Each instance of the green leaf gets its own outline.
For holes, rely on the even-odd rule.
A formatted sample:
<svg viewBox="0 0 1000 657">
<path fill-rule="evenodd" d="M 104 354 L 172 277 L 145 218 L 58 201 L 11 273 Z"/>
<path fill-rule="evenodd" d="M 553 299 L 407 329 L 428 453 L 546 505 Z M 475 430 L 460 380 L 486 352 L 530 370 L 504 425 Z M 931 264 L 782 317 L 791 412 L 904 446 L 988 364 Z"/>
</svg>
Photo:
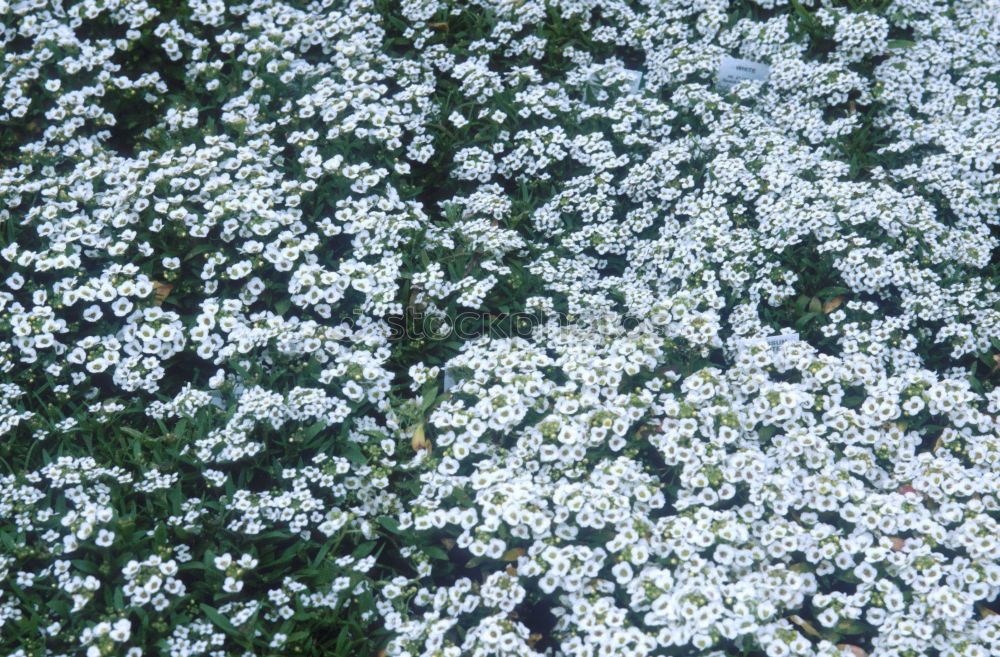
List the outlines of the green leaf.
<svg viewBox="0 0 1000 657">
<path fill-rule="evenodd" d="M 298 554 L 301 550 L 302 545 L 299 543 L 294 543 L 294 544 L 285 549 L 279 558 L 273 561 L 268 562 L 268 567 L 272 567 L 292 561 Z"/>
<path fill-rule="evenodd" d="M 367 464 L 367 460 L 357 443 L 352 441 L 347 441 L 344 448 L 346 458 L 351 461 L 355 465 L 363 465 Z"/>
<path fill-rule="evenodd" d="M 212 250 L 216 245 L 211 241 L 199 244 L 194 247 L 184 256 L 183 260 L 187 260 L 196 256 Z"/>
<path fill-rule="evenodd" d="M 286 640 L 289 644 L 309 637 L 311 633 L 310 630 L 303 630 L 289 634 Z"/>
<path fill-rule="evenodd" d="M 340 539 L 333 541 L 335 540 L 326 541 L 320 550 L 315 556 L 312 561 L 312 566 L 318 566 L 323 560 L 330 550 L 340 543 Z"/>
<path fill-rule="evenodd" d="M 791 3 L 795 12 L 799 17 L 808 31 L 813 32 L 818 31 L 817 22 L 814 16 L 808 12 L 798 0 L 791 0 Z"/>
<path fill-rule="evenodd" d="M 425 391 L 421 406 L 421 412 L 425 412 L 436 402 L 438 389 L 436 382 L 429 382 L 430 384 Z"/>
<path fill-rule="evenodd" d="M 148 439 L 148 436 L 130 427 L 122 426 L 118 428 L 123 432 L 132 437 L 137 439 L 142 440 Z"/>
<path fill-rule="evenodd" d="M 864 395 L 846 395 L 842 400 L 842 405 L 849 408 L 858 408 L 865 398 Z"/>
<path fill-rule="evenodd" d="M 770 425 L 761 427 L 758 431 L 758 434 L 761 440 L 767 440 L 775 436 L 778 432 L 778 428 Z"/>
<path fill-rule="evenodd" d="M 816 312 L 808 312 L 798 319 L 794 324 L 796 328 L 802 328 L 808 324 L 812 320 L 822 313 Z"/>
<path fill-rule="evenodd" d="M 375 541 L 368 541 L 361 544 L 353 551 L 351 556 L 358 560 L 369 555 L 378 543 Z"/>
<path fill-rule="evenodd" d="M 800 295 L 796 300 L 795 305 L 795 309 L 798 315 L 804 313 L 808 304 L 810 299 L 807 295 Z"/>
<path fill-rule="evenodd" d="M 833 629 L 838 633 L 842 635 L 852 635 L 863 634 L 868 630 L 868 626 L 864 623 L 859 621 L 848 619 L 841 619 Z"/>
<path fill-rule="evenodd" d="M 80 560 L 71 560 L 71 564 L 81 571 L 88 574 L 97 574 L 99 571 L 97 565 L 87 560 Z"/>
<path fill-rule="evenodd" d="M 421 547 L 421 551 L 433 559 L 440 560 L 449 560 L 446 551 L 440 547 L 432 545 L 428 545 Z"/>
<path fill-rule="evenodd" d="M 200 603 L 199 606 L 212 623 L 230 635 L 238 637 L 240 636 L 238 631 L 227 618 L 220 613 L 213 607 L 204 603 Z"/>
<path fill-rule="evenodd" d="M 400 534 L 399 523 L 395 518 L 389 517 L 378 518 L 378 523 L 388 531 L 396 534 Z"/>
<path fill-rule="evenodd" d="M 303 440 L 309 440 L 316 436 L 326 425 L 326 423 L 322 421 L 318 421 L 311 425 L 307 428 L 303 430 Z"/>
<path fill-rule="evenodd" d="M 916 42 L 911 40 L 895 39 L 891 39 L 886 42 L 889 49 L 907 49 L 915 46 Z"/>
</svg>

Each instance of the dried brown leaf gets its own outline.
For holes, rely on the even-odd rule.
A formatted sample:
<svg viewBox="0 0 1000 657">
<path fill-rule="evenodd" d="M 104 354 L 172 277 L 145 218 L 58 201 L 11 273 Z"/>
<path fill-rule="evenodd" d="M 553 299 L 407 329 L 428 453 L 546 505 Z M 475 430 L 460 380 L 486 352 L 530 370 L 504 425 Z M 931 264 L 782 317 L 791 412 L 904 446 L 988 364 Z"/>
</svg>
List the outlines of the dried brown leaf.
<svg viewBox="0 0 1000 657">
<path fill-rule="evenodd" d="M 411 446 L 414 451 L 419 451 L 425 449 L 430 450 L 432 446 L 429 440 L 426 438 L 423 423 L 420 423 L 414 430 L 411 441 Z"/>
<path fill-rule="evenodd" d="M 153 281 L 153 288 L 155 303 L 157 306 L 161 305 L 173 289 L 174 285 L 170 283 L 159 281 Z"/>
<path fill-rule="evenodd" d="M 822 638 L 820 632 L 809 622 L 796 615 L 791 615 L 789 620 L 801 628 L 805 633 L 818 638 Z"/>
<path fill-rule="evenodd" d="M 522 548 L 511 548 L 505 552 L 501 558 L 502 561 L 512 562 L 517 560 L 521 556 L 525 555 L 526 551 Z"/>
<path fill-rule="evenodd" d="M 838 308 L 843 302 L 844 298 L 843 296 L 839 296 L 825 302 L 822 307 L 823 314 L 828 314 L 832 312 Z"/>
</svg>

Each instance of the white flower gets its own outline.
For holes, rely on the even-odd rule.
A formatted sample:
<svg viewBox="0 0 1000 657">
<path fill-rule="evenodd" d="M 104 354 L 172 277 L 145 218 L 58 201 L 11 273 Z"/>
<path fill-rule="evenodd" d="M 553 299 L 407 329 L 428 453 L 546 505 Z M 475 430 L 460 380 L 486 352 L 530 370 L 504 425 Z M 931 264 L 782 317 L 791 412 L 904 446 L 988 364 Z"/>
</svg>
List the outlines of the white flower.
<svg viewBox="0 0 1000 657">
<path fill-rule="evenodd" d="M 225 570 L 229 568 L 233 563 L 233 559 L 231 554 L 227 552 L 214 558 L 214 563 L 215 567 L 219 570 Z"/>
<path fill-rule="evenodd" d="M 226 578 L 223 584 L 223 591 L 231 593 L 236 593 L 242 590 L 244 584 L 241 580 L 237 580 L 232 577 L 226 577 Z"/>
<path fill-rule="evenodd" d="M 627 562 L 622 561 L 615 565 L 612 569 L 612 573 L 616 579 L 617 582 L 622 585 L 626 584 L 632 580 L 633 574 L 631 565 Z"/>
<path fill-rule="evenodd" d="M 108 635 L 116 642 L 125 642 L 131 637 L 131 622 L 127 619 L 119 619 L 114 624 Z"/>
</svg>

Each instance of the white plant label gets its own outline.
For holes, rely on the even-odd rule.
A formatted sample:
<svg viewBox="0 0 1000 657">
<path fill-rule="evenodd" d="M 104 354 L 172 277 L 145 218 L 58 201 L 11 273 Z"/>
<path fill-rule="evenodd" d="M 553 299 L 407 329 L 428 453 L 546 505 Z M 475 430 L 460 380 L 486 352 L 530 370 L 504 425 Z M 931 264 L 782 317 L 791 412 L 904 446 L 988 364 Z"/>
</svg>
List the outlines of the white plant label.
<svg viewBox="0 0 1000 657">
<path fill-rule="evenodd" d="M 746 80 L 765 80 L 769 77 L 770 67 L 764 64 L 748 60 L 738 59 L 726 56 L 722 59 L 718 73 L 718 86 L 725 91 L 740 82 Z"/>
<path fill-rule="evenodd" d="M 797 332 L 796 332 L 766 337 L 765 340 L 770 348 L 774 351 L 779 350 L 782 345 L 788 342 L 799 341 L 799 336 Z"/>
<path fill-rule="evenodd" d="M 741 350 L 754 345 L 767 345 L 771 351 L 778 351 L 783 344 L 790 342 L 798 341 L 801 338 L 797 332 L 791 332 L 778 335 L 759 338 L 746 338 L 739 341 L 738 346 Z"/>
</svg>

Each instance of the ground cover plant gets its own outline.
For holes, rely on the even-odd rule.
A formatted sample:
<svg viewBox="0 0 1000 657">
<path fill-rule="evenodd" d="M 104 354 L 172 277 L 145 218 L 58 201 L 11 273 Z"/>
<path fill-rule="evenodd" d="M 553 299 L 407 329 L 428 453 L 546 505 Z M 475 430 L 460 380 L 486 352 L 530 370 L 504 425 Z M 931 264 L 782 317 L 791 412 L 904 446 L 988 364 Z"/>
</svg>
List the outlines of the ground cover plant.
<svg viewBox="0 0 1000 657">
<path fill-rule="evenodd" d="M 1000 105 L 1000 5 L 994 0 L 644 0 L 163 0 L 0 0 L 0 655 L 110 656 L 383 655 L 387 657 L 725 655 L 1000 655 Z M 768 65 L 767 79 L 718 85 L 724 56 Z"/>
</svg>

